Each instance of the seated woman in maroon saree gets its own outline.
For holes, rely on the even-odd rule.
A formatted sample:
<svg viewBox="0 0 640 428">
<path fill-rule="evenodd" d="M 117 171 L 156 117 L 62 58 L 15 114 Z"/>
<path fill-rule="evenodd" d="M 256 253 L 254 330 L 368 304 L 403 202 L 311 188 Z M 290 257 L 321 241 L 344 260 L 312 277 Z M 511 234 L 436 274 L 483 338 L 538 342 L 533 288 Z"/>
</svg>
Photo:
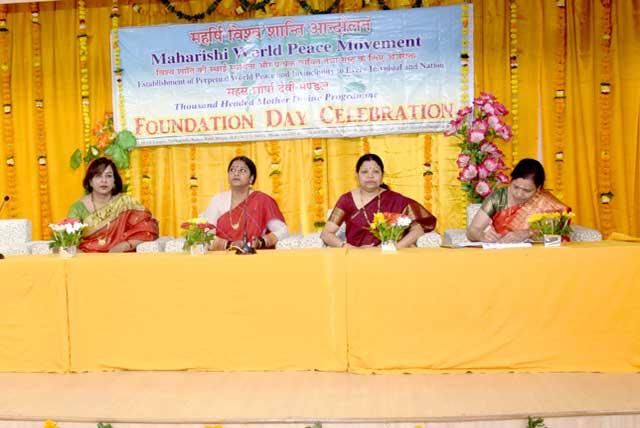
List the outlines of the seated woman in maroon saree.
<svg viewBox="0 0 640 428">
<path fill-rule="evenodd" d="M 538 161 L 531 159 L 523 159 L 516 165 L 511 175 L 512 179 L 511 184 L 507 187 L 496 190 L 483 201 L 480 209 L 468 227 L 467 236 L 471 241 L 496 242 L 518 242 L 530 238 L 531 234 L 527 220 L 532 214 L 549 212 L 570 211 L 570 208 L 560 201 L 548 191 L 543 188 L 545 177 L 544 169 Z"/>
<path fill-rule="evenodd" d="M 380 244 L 379 240 L 373 235 L 369 229 L 371 221 L 375 213 L 380 212 L 398 213 L 406 215 L 421 227 L 423 233 L 433 231 L 436 224 L 436 218 L 417 202 L 394 191 L 382 189 L 378 196 L 359 209 L 356 204 L 351 192 L 345 194 L 340 197 L 328 220 L 328 221 L 340 226 L 344 221 L 346 226 L 346 242 L 353 247 L 376 246 Z"/>
<path fill-rule="evenodd" d="M 134 252 L 140 242 L 155 240 L 158 236 L 158 223 L 144 207 L 130 196 L 121 193 L 123 187 L 122 180 L 113 161 L 106 158 L 97 158 L 89 165 L 83 184 L 88 194 L 69 207 L 68 218 L 76 218 L 88 225 L 79 247 L 84 252 Z"/>
<path fill-rule="evenodd" d="M 214 196 L 202 216 L 216 226 L 216 236 L 209 249 L 222 250 L 232 247 L 241 247 L 244 235 L 253 248 L 274 248 L 277 241 L 288 236 L 288 230 L 283 216 L 275 200 L 268 195 L 259 191 L 252 190 L 251 186 L 255 181 L 257 173 L 256 167 L 252 160 L 244 156 L 238 156 L 231 160 L 228 167 L 228 175 L 230 190 Z"/>
<path fill-rule="evenodd" d="M 356 165 L 356 171 L 359 187 L 340 197 L 329 218 L 321 235 L 322 240 L 329 246 L 338 247 L 346 246 L 357 247 L 377 246 L 381 242 L 370 232 L 370 224 L 376 212 L 384 212 L 405 214 L 414 221 L 398 243 L 399 248 L 413 245 L 422 234 L 434 230 L 436 223 L 436 218 L 417 202 L 396 192 L 391 191 L 382 181 L 384 173 L 384 165 L 380 157 L 374 154 L 366 154 L 359 159 Z M 335 234 L 344 221 L 346 228 L 346 241 L 342 240 Z"/>
</svg>

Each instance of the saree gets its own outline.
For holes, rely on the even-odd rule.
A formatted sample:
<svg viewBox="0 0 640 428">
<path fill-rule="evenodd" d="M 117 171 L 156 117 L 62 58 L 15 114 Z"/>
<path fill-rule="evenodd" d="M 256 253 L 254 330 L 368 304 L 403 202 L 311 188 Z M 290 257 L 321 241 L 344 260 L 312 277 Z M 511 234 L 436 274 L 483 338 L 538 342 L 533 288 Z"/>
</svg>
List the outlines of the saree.
<svg viewBox="0 0 640 428">
<path fill-rule="evenodd" d="M 131 240 L 140 241 L 151 241 L 158 238 L 158 223 L 142 205 L 128 195 L 121 194 L 116 196 L 105 206 L 93 213 L 89 212 L 81 201 L 76 202 L 69 211 L 69 217 L 78 218 L 88 226 L 79 247 L 84 252 L 107 252 L 120 243 Z M 126 252 L 133 252 L 136 248 L 131 248 Z"/>
<path fill-rule="evenodd" d="M 369 245 L 377 246 L 381 243 L 369 230 L 370 224 L 376 212 L 400 213 L 408 216 L 415 223 L 419 224 L 425 233 L 434 230 L 437 220 L 430 212 L 417 202 L 396 192 L 389 190 L 385 190 L 363 207 L 358 209 L 351 192 L 342 195 L 337 202 L 328 220 L 339 226 L 344 222 L 346 227 L 346 239 L 349 244 L 357 247 Z M 405 234 L 409 231 L 409 227 L 405 232 Z"/>
<path fill-rule="evenodd" d="M 231 242 L 242 240 L 246 230 L 246 237 L 248 242 L 252 242 L 254 239 L 263 238 L 265 242 L 265 248 L 274 248 L 278 239 L 268 227 L 269 220 L 278 220 L 285 224 L 284 218 L 275 200 L 268 195 L 259 191 L 252 191 L 245 200 L 232 209 L 224 212 L 219 215 L 215 221 L 216 229 L 216 239 L 214 242 L 214 249 L 220 249 L 219 245 L 224 244 L 224 240 Z"/>
<path fill-rule="evenodd" d="M 543 189 L 536 192 L 533 197 L 523 204 L 508 206 L 508 188 L 503 188 L 496 191 L 483 202 L 481 209 L 491 217 L 494 229 L 501 235 L 511 231 L 528 230 L 529 226 L 527 220 L 532 214 L 540 213 L 570 211 L 570 208 L 560 201 L 548 191 Z"/>
</svg>

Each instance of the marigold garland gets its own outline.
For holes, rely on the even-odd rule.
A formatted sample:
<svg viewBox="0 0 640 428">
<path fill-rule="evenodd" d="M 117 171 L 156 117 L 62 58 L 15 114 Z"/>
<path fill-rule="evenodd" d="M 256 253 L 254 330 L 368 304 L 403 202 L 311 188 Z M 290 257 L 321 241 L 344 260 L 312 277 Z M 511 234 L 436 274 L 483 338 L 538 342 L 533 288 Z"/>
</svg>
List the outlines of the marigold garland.
<svg viewBox="0 0 640 428">
<path fill-rule="evenodd" d="M 34 134 L 36 141 L 37 162 L 38 166 L 39 197 L 40 211 L 41 232 L 42 238 L 46 240 L 50 238 L 51 232 L 48 226 L 51 222 L 50 203 L 49 196 L 47 154 L 44 111 L 44 92 L 42 70 L 42 48 L 41 27 L 39 19 L 39 7 L 38 3 L 31 3 L 30 8 L 32 17 L 31 22 L 32 52 L 32 73 L 34 104 Z"/>
<path fill-rule="evenodd" d="M 174 14 L 177 18 L 193 22 L 199 21 L 214 13 L 218 6 L 221 2 L 221 0 L 214 0 L 207 8 L 204 12 L 200 12 L 195 14 L 188 14 L 181 11 L 177 9 L 175 5 L 171 1 L 167 0 L 161 0 L 161 2 L 166 9 L 170 12 Z"/>
<path fill-rule="evenodd" d="M 198 216 L 198 185 L 197 170 L 196 165 L 197 149 L 195 144 L 191 144 L 189 147 L 190 180 L 190 199 L 191 217 L 194 218 Z"/>
<path fill-rule="evenodd" d="M 469 62 L 472 60 L 469 54 L 470 50 L 470 33 L 469 28 L 470 22 L 469 5 L 465 3 L 461 5 L 461 31 L 462 35 L 461 58 L 461 85 L 460 104 L 461 108 L 470 104 L 469 93 Z M 454 204 L 454 211 L 458 217 L 457 221 L 461 224 L 464 224 L 465 212 L 465 208 L 467 201 L 467 195 L 462 191 L 457 191 Z"/>
<path fill-rule="evenodd" d="M 313 169 L 312 188 L 313 206 L 312 210 L 313 214 L 314 228 L 319 229 L 323 227 L 325 223 L 325 203 L 324 182 L 326 163 L 325 157 L 327 153 L 322 139 L 312 139 L 313 151 Z"/>
<path fill-rule="evenodd" d="M 362 148 L 363 154 L 367 154 L 371 152 L 370 147 L 369 140 L 367 136 L 363 137 L 362 138 Z"/>
<path fill-rule="evenodd" d="M 0 75 L 3 110 L 2 115 L 2 127 L 4 146 L 4 160 L 6 163 L 6 173 L 7 193 L 10 199 L 6 206 L 8 218 L 17 218 L 17 179 L 15 169 L 15 153 L 11 85 L 11 35 L 7 27 L 7 23 L 8 5 L 0 5 Z"/>
<path fill-rule="evenodd" d="M 316 9 L 309 5 L 306 0 L 297 0 L 300 6 L 306 13 L 314 15 L 321 14 L 329 14 L 335 12 L 340 4 L 340 0 L 334 0 L 332 4 L 325 9 Z"/>
<path fill-rule="evenodd" d="M 511 141 L 512 155 L 512 165 L 514 165 L 518 157 L 519 115 L 519 96 L 518 59 L 518 17 L 517 0 L 510 0 L 510 72 L 511 94 L 511 123 L 513 132 Z"/>
<path fill-rule="evenodd" d="M 565 137 L 566 85 L 566 9 L 564 0 L 557 0 L 556 4 L 557 8 L 556 57 L 556 67 L 554 75 L 555 93 L 554 97 L 555 117 L 554 130 L 555 156 L 555 163 L 554 192 L 561 200 L 563 196 L 563 177 L 564 151 L 563 144 Z"/>
<path fill-rule="evenodd" d="M 111 21 L 113 52 L 114 72 L 116 75 L 116 88 L 117 88 L 119 119 L 120 129 L 126 129 L 126 120 L 124 96 L 122 78 L 121 52 L 119 45 L 119 37 L 118 33 L 119 27 L 120 13 L 118 4 L 118 0 L 112 0 L 111 15 L 110 14 Z M 128 195 L 133 193 L 130 168 L 126 168 L 123 173 Z"/>
<path fill-rule="evenodd" d="M 151 157 L 150 148 L 145 147 L 140 150 L 141 158 L 141 201 L 143 205 L 149 209 L 151 209 L 153 204 L 151 186 Z"/>
<path fill-rule="evenodd" d="M 605 236 L 609 235 L 613 230 L 613 222 L 610 203 L 613 194 L 612 189 L 610 156 L 611 134 L 611 65 L 611 36 L 612 32 L 611 11 L 611 0 L 601 0 L 603 10 L 601 20 L 601 29 L 602 35 L 601 46 L 602 50 L 600 70 L 601 75 L 600 92 L 598 97 L 599 111 L 599 139 L 598 178 L 600 197 L 600 216 L 602 231 Z"/>
<path fill-rule="evenodd" d="M 280 145 L 278 141 L 270 141 L 268 144 L 268 151 L 271 157 L 271 169 L 269 175 L 272 181 L 272 193 L 274 198 L 278 203 L 279 201 L 281 182 L 281 166 Z"/>
<path fill-rule="evenodd" d="M 91 144 L 91 130 L 90 107 L 90 87 L 89 83 L 88 50 L 88 36 L 86 30 L 87 9 L 85 0 L 78 0 L 78 32 L 79 62 L 80 82 L 82 121 L 84 153 L 88 151 Z"/>
<path fill-rule="evenodd" d="M 432 136 L 429 134 L 425 134 L 424 139 L 424 150 L 423 161 L 424 159 L 423 168 L 424 166 L 423 175 L 423 185 L 424 201 L 424 205 L 430 212 L 432 209 L 432 184 L 433 172 L 431 162 L 432 155 L 431 157 Z"/>
</svg>

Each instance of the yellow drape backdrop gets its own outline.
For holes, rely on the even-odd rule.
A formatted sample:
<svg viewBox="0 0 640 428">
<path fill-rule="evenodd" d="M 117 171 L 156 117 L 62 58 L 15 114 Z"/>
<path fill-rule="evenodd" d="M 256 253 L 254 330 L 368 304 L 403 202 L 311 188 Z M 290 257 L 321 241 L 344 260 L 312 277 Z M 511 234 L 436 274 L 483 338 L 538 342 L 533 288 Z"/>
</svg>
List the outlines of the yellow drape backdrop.
<svg viewBox="0 0 640 428">
<path fill-rule="evenodd" d="M 640 170 L 640 35 L 638 0 L 613 2 L 610 60 L 610 149 L 605 158 L 601 152 L 601 82 L 603 51 L 602 3 L 589 0 L 560 2 L 537 0 L 474 0 L 475 92 L 492 92 L 511 109 L 516 106 L 517 142 L 504 148 L 509 163 L 524 157 L 541 157 L 548 172 L 548 187 L 559 194 L 576 210 L 578 224 L 640 235 L 640 188 L 638 177 Z M 227 187 L 225 170 L 228 160 L 239 153 L 254 158 L 259 172 L 256 187 L 276 197 L 293 232 L 310 232 L 318 214 L 334 204 L 338 196 L 354 186 L 354 161 L 367 149 L 382 155 L 387 167 L 386 181 L 395 189 L 424 203 L 428 189 L 433 212 L 439 219 L 438 229 L 462 226 L 465 201 L 458 188 L 455 139 L 433 134 L 426 154 L 427 137 L 422 134 L 351 139 L 299 140 L 207 145 L 164 147 L 145 149 L 148 160 L 149 207 L 160 221 L 162 235 L 178 235 L 180 221 L 191 216 L 192 208 L 203 210 L 211 196 Z M 72 0 L 40 4 L 40 40 L 35 40 L 30 5 L 9 5 L 6 21 L 7 33 L 0 33 L 0 41 L 10 54 L 1 66 L 10 72 L 10 115 L 5 107 L 0 138 L 0 194 L 11 194 L 10 209 L 1 215 L 32 219 L 34 239 L 43 236 L 41 220 L 64 218 L 69 205 L 82 195 L 82 170 L 71 171 L 68 158 L 76 148 L 83 149 L 78 37 L 78 4 Z M 111 1 L 100 0 L 89 2 L 87 17 L 90 117 L 92 127 L 112 108 L 109 37 Z M 119 3 L 120 26 L 183 23 L 157 0 Z M 305 13 L 295 0 L 278 0 L 264 12 L 236 15 L 237 0 L 224 0 L 207 21 L 220 21 Z M 33 79 L 34 50 L 40 43 L 42 52 L 44 133 L 36 132 L 36 105 L 37 81 Z M 603 226 L 602 182 L 597 170 L 610 163 L 611 223 Z M 142 197 L 143 150 L 135 150 L 132 155 L 131 182 L 134 196 Z M 37 143 L 44 137 L 46 148 L 46 180 L 49 203 L 41 204 Z M 314 195 L 314 146 L 323 148 L 320 192 Z M 558 40 L 564 45 L 565 88 L 557 88 Z M 187 14 L 205 10 L 210 1 L 173 1 Z M 557 114 L 556 90 L 566 90 L 565 114 Z M 361 1 L 342 1 L 340 11 L 361 10 Z M 422 7 L 462 3 L 458 1 L 424 1 Z M 434 174 L 426 186 L 423 176 L 427 160 Z M 386 1 L 393 8 L 411 6 L 407 0 Z M 275 180 L 268 174 L 275 166 L 281 173 Z M 13 145 L 8 149 L 8 128 L 13 132 Z M 563 150 L 561 162 L 555 159 L 559 144 Z M 16 153 L 12 162 L 5 161 L 10 150 Z M 197 189 L 191 190 L 193 173 L 197 178 Z M 366 10 L 378 9 L 377 2 L 370 2 Z M 326 7 L 329 2 L 317 2 L 316 8 Z M 9 181 L 15 176 L 15 190 Z"/>
</svg>

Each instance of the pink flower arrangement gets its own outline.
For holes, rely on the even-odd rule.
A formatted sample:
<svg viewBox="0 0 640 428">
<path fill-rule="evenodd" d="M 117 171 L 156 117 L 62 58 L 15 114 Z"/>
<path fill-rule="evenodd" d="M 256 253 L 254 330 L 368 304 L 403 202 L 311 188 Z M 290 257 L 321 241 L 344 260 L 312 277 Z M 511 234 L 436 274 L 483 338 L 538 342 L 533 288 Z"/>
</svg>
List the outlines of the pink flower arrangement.
<svg viewBox="0 0 640 428">
<path fill-rule="evenodd" d="M 482 93 L 479 97 L 475 98 L 472 106 L 467 106 L 459 110 L 456 116 L 450 123 L 450 127 L 444 134 L 448 136 L 456 135 L 461 141 L 460 146 L 461 152 L 455 162 L 460 170 L 458 178 L 462 183 L 461 187 L 468 197 L 469 201 L 475 203 L 480 202 L 494 191 L 497 186 L 507 184 L 510 180 L 504 172 L 506 168 L 503 153 L 496 144 L 500 139 L 506 142 L 512 138 L 512 131 L 502 118 L 508 114 L 507 110 L 492 94 Z"/>
</svg>

